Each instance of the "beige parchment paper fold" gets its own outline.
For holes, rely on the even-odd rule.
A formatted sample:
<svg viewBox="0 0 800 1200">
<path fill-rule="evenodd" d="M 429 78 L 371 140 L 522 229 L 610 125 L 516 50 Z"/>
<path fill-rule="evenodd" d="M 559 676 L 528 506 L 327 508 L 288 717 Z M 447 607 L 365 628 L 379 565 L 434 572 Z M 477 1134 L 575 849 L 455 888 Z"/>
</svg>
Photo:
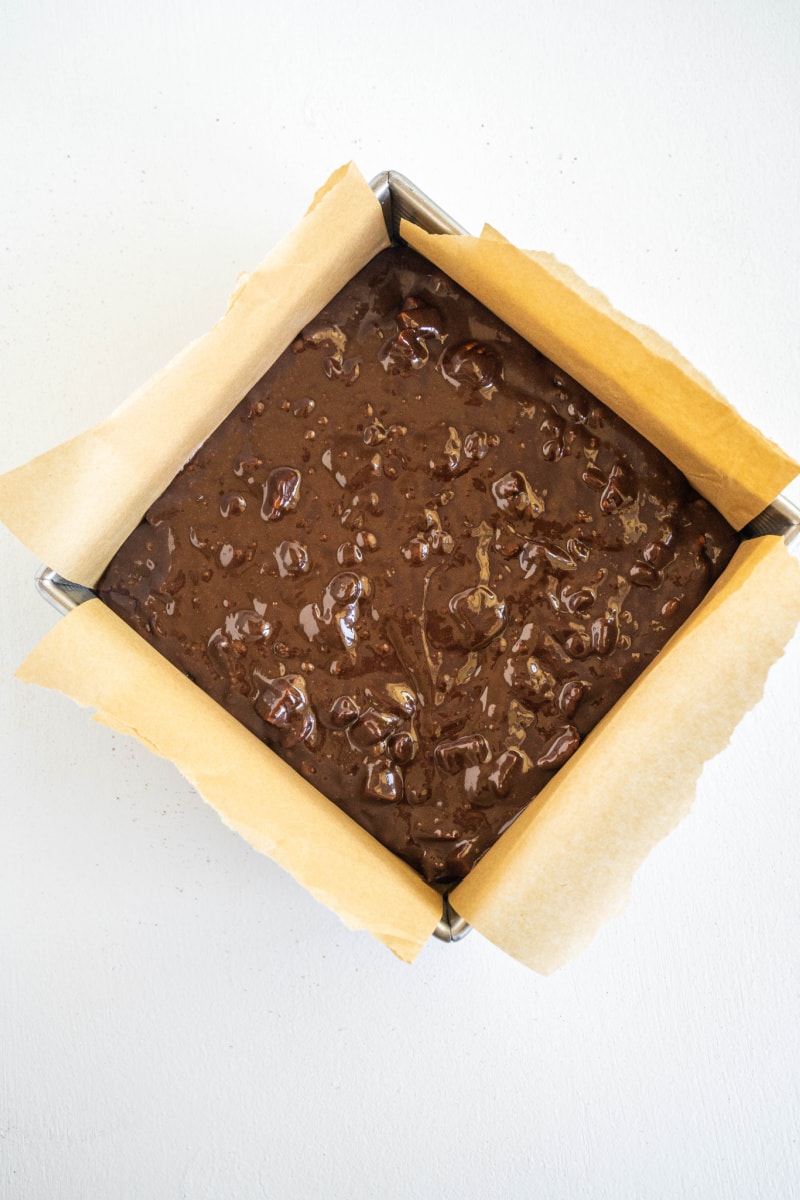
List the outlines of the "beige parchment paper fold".
<svg viewBox="0 0 800 1200">
<path fill-rule="evenodd" d="M 637 686 L 454 894 L 456 906 L 489 938 L 539 971 L 550 971 L 582 946 L 619 906 L 637 866 L 652 845 L 684 814 L 700 765 L 726 742 L 739 717 L 753 702 L 800 614 L 796 564 L 776 539 L 762 539 L 741 549 L 712 597 L 663 652 Z M 349 164 L 326 181 L 299 227 L 238 287 L 222 320 L 104 423 L 0 479 L 0 516 L 32 550 L 66 577 L 91 585 L 145 510 L 193 452 L 306 323 L 387 240 L 379 205 L 357 170 Z M 92 600 L 63 619 L 21 667 L 20 678 L 62 691 L 97 710 L 97 719 L 135 736 L 177 764 L 228 824 L 289 870 L 351 926 L 367 929 L 407 961 L 414 957 L 441 915 L 439 896 L 271 753 L 99 603 Z M 549 256 L 529 256 L 487 228 L 481 238 L 428 236 L 403 225 L 406 238 L 652 439 L 738 527 L 762 510 L 797 471 L 797 465 L 743 421 L 714 389 L 657 336 L 613 312 L 607 302 Z M 576 797 L 592 793 L 592 775 L 601 766 L 612 780 L 627 769 L 640 731 L 659 723 L 665 708 L 693 696 L 700 670 L 707 677 L 701 704 L 710 721 L 708 735 L 698 739 L 696 717 L 669 727 L 673 766 L 639 808 L 632 792 L 621 794 L 619 806 L 596 799 L 582 812 Z M 731 631 L 741 619 L 747 629 L 746 678 L 740 680 L 741 648 Z"/>
<path fill-rule="evenodd" d="M 714 387 L 663 338 L 615 310 L 605 297 L 550 254 L 521 251 L 487 225 L 481 237 L 430 235 L 403 220 L 400 230 L 408 242 L 447 272 L 545 354 L 618 413 L 678 465 L 697 490 L 716 506 L 737 530 L 765 509 L 800 469 L 799 465 L 740 416 Z"/>
<path fill-rule="evenodd" d="M 187 460 L 275 360 L 295 335 L 389 241 L 379 203 L 353 164 L 340 168 L 317 194 L 313 205 L 298 227 L 277 245 L 252 274 L 241 277 L 224 316 L 206 335 L 189 346 L 102 423 L 0 478 L 0 516 L 17 537 L 64 577 L 91 587 L 125 538 Z"/>
<path fill-rule="evenodd" d="M 739 718 L 761 698 L 769 666 L 779 658 L 800 617 L 800 566 L 779 538 L 765 537 L 743 543 L 724 576 L 646 672 L 636 681 L 543 792 L 452 894 L 453 907 L 488 938 L 539 973 L 549 974 L 588 945 L 602 924 L 625 908 L 635 872 L 651 849 L 688 814 L 703 764 L 725 747 Z"/>
<path fill-rule="evenodd" d="M 42 640 L 17 673 L 20 679 L 64 692 L 80 704 L 96 709 L 95 720 L 135 737 L 157 753 L 170 760 L 214 807 L 225 823 L 299 879 L 313 895 L 334 910 L 351 929 L 368 929 L 405 961 L 412 961 L 442 914 L 440 900 L 411 869 L 384 848 L 317 791 L 155 651 L 98 600 L 91 600 L 71 612 Z"/>
</svg>

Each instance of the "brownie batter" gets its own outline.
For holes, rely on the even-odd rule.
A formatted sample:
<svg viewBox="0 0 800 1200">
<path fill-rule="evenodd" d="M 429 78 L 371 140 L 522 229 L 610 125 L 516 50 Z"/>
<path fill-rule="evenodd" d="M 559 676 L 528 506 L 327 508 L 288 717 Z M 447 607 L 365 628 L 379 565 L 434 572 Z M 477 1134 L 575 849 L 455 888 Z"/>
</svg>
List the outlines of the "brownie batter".
<svg viewBox="0 0 800 1200">
<path fill-rule="evenodd" d="M 177 476 L 113 559 L 97 588 L 102 599 L 157 649 L 389 849 L 437 884 L 460 879 L 570 756 L 693 609 L 730 559 L 738 539 L 723 519 L 651 445 L 436 268 L 406 248 L 379 254 L 301 334 Z"/>
</svg>

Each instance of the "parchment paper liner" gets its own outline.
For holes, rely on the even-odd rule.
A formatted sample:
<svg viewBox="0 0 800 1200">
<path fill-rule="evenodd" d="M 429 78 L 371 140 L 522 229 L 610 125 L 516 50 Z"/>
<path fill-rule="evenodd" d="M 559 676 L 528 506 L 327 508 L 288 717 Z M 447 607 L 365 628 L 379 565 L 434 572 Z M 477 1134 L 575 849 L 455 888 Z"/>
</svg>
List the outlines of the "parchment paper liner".
<svg viewBox="0 0 800 1200">
<path fill-rule="evenodd" d="M 454 893 L 453 905 L 492 940 L 538 970 L 551 971 L 583 945 L 626 896 L 632 874 L 653 844 L 683 816 L 702 763 L 724 745 L 739 718 L 758 698 L 768 669 L 789 638 L 800 613 L 800 571 L 778 539 L 764 539 L 741 548 L 716 590 L 562 772 Z M 123 540 L 180 467 L 304 325 L 387 241 L 379 205 L 352 164 L 339 170 L 318 193 L 305 219 L 238 288 L 222 321 L 100 425 L 0 479 L 0 513 L 9 528 L 66 578 L 92 585 Z M 59 690 L 98 710 L 97 719 L 135 737 L 175 762 L 231 826 L 290 871 L 352 927 L 366 928 L 403 958 L 411 961 L 439 919 L 439 896 L 286 766 L 99 603 L 90 601 L 62 620 L 20 668 L 20 678 Z M 487 229 L 481 239 L 424 235 L 403 225 L 403 235 L 664 449 L 732 523 L 740 526 L 763 509 L 798 470 L 796 464 L 739 417 L 689 365 L 652 333 L 615 314 L 605 300 L 547 256 L 527 256 Z M 668 710 L 670 758 L 647 755 L 642 731 L 651 732 Z M 639 788 L 620 789 L 619 772 L 632 772 L 640 748 Z M 616 786 L 620 801 L 595 790 L 596 771 Z M 746 619 L 747 652 L 731 632 Z"/>
<path fill-rule="evenodd" d="M 522 252 L 487 225 L 480 239 L 429 234 L 405 221 L 401 223 L 402 237 L 437 264 L 665 453 L 737 530 L 758 515 L 798 473 L 799 465 L 740 416 L 714 387 L 661 336 L 615 311 L 606 298 L 548 253 Z"/>
<path fill-rule="evenodd" d="M 98 709 L 95 719 L 139 740 L 174 764 L 217 810 L 224 821 L 256 848 L 276 860 L 341 917 L 350 928 L 367 928 L 402 958 L 410 961 L 431 933 L 441 915 L 441 900 L 413 871 L 354 823 L 120 620 L 99 600 L 91 600 L 71 612 L 42 640 L 17 673 L 20 679 L 65 692 L 79 703 Z"/>
<path fill-rule="evenodd" d="M 451 895 L 453 907 L 493 942 L 538 971 L 547 975 L 585 947 L 605 921 L 618 914 L 627 902 L 634 873 L 654 845 L 688 814 L 703 764 L 726 746 L 737 721 L 760 699 L 769 666 L 779 658 L 800 616 L 800 567 L 779 538 L 765 537 L 743 543 L 722 579 L 650 667 L 641 675 L 553 780 Z"/>
</svg>

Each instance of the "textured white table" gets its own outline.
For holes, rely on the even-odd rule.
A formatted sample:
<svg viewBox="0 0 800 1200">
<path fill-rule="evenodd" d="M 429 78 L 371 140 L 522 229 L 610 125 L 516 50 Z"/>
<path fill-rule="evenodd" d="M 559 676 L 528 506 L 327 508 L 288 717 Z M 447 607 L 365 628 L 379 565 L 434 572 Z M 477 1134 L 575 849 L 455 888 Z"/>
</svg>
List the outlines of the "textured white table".
<svg viewBox="0 0 800 1200">
<path fill-rule="evenodd" d="M 10 1200 L 149 1198 L 494 1198 L 789 1197 L 799 1194 L 800 838 L 800 639 L 772 672 L 766 697 L 704 774 L 691 818 L 652 855 L 636 880 L 632 904 L 576 963 L 543 981 L 473 934 L 455 948 L 433 942 L 410 969 L 336 919 L 223 827 L 171 768 L 61 699 L 12 682 L 11 671 L 57 617 L 32 593 L 33 558 L 0 532 L 0 678 L 0 1194 Z M 800 456 L 798 10 L 790 0 L 562 5 L 537 20 L 526 5 L 306 6 L 277 11 L 264 4 L 20 4 L 2 0 L 0 38 L 2 237 L 2 470 L 96 421 L 221 313 L 232 282 L 294 223 L 330 169 L 353 156 L 368 175 L 390 166 L 406 173 L 472 230 L 488 219 L 518 243 L 553 250 L 631 314 L 672 339 L 745 414 L 796 456 Z"/>
</svg>

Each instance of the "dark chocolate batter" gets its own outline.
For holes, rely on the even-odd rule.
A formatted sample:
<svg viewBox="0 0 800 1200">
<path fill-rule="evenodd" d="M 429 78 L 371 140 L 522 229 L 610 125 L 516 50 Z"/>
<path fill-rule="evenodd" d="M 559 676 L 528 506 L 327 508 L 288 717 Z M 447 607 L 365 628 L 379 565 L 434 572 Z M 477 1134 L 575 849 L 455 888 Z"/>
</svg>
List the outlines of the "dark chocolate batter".
<svg viewBox="0 0 800 1200">
<path fill-rule="evenodd" d="M 434 883 L 460 879 L 576 748 L 689 614 L 734 553 L 736 534 L 657 450 L 439 271 L 408 249 L 392 249 L 377 256 L 305 330 L 179 474 L 113 559 L 98 587 L 101 597 L 149 642 L 370 832 Z"/>
</svg>

